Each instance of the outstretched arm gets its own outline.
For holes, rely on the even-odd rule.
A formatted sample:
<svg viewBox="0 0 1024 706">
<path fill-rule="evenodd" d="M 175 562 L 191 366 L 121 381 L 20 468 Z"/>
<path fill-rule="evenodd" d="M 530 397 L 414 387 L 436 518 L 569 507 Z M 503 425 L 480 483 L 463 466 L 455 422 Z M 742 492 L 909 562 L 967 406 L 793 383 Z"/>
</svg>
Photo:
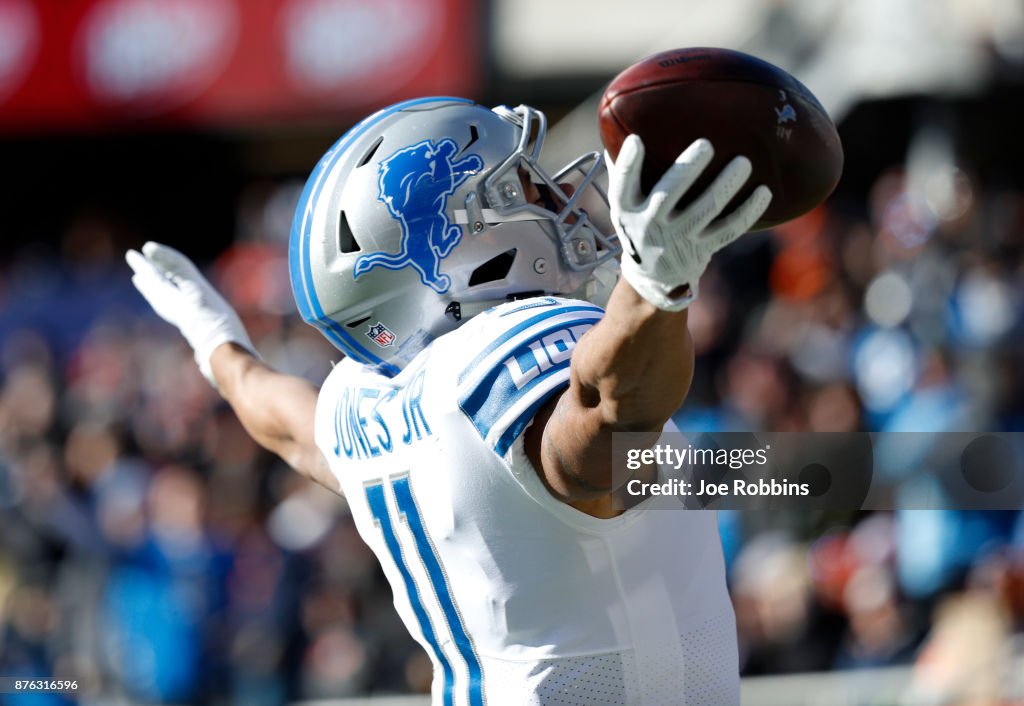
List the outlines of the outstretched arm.
<svg viewBox="0 0 1024 706">
<path fill-rule="evenodd" d="M 318 390 L 305 379 L 275 371 L 245 349 L 233 343 L 218 346 L 211 356 L 211 368 L 221 394 L 230 405 L 247 431 L 257 443 L 276 454 L 299 473 L 341 495 L 340 484 L 330 470 L 325 458 L 315 443 L 314 426 Z"/>
<path fill-rule="evenodd" d="M 611 494 L 627 477 L 612 478 L 612 434 L 616 432 L 646 432 L 653 444 L 671 414 L 682 404 L 693 376 L 693 347 L 687 327 L 687 307 L 697 295 L 699 280 L 713 253 L 745 233 L 767 208 L 771 195 L 766 187 L 758 187 L 745 203 L 725 217 L 714 220 L 742 187 L 751 173 L 750 161 L 739 156 L 728 164 L 701 196 L 681 212 L 674 206 L 711 161 L 714 152 L 707 140 L 698 140 L 682 154 L 645 199 L 638 184 L 644 149 L 638 137 L 632 136 L 625 141 L 616 164 L 609 166 L 609 195 L 613 221 L 623 245 L 622 278 L 615 287 L 602 320 L 581 339 L 572 353 L 569 388 L 542 408 L 526 436 L 527 455 L 553 494 L 592 515 L 605 513 Z"/>
<path fill-rule="evenodd" d="M 656 441 L 666 420 L 680 407 L 690 386 L 693 370 L 693 346 L 687 326 L 687 311 L 665 312 L 647 302 L 622 280 L 614 288 L 603 319 L 578 342 L 571 359 L 569 388 L 544 406 L 526 434 L 526 452 L 551 491 L 562 500 L 593 514 L 602 514 L 602 506 L 624 478 L 612 478 L 612 433 L 617 432 L 649 432 L 649 443 Z"/>
<path fill-rule="evenodd" d="M 161 317 L 178 328 L 192 347 L 201 372 L 230 404 L 244 427 L 261 446 L 275 453 L 301 474 L 340 494 L 340 487 L 314 441 L 314 424 L 317 390 L 304 379 L 277 372 L 258 359 L 253 346 L 236 313 L 202 275 L 188 258 L 173 248 L 150 242 L 140 252 L 128 251 L 126 258 L 134 272 L 133 283 Z"/>
</svg>

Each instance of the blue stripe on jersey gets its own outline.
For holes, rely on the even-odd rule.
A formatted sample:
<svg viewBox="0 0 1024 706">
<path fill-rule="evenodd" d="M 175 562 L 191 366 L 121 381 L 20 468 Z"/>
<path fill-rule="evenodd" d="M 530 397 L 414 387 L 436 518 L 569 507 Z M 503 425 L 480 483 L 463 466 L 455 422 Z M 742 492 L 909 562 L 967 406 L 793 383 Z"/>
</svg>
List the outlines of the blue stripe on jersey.
<svg viewBox="0 0 1024 706">
<path fill-rule="evenodd" d="M 591 318 L 554 324 L 538 331 L 522 342 L 467 391 L 460 395 L 459 405 L 482 437 L 486 440 L 494 427 L 508 410 L 526 400 L 530 416 L 518 415 L 509 426 L 501 430 L 494 447 L 496 452 L 502 456 L 528 423 L 539 407 L 555 392 L 567 384 L 567 378 L 559 373 L 569 368 L 571 352 L 577 342 L 570 329 L 580 326 L 588 328 L 595 322 Z"/>
<path fill-rule="evenodd" d="M 375 365 L 391 376 L 398 375 L 399 368 L 385 361 L 365 347 L 336 322 L 324 313 L 317 296 L 312 275 L 310 249 L 313 206 L 319 199 L 325 180 L 331 169 L 350 144 L 385 117 L 407 108 L 433 102 L 457 102 L 471 104 L 471 100 L 449 97 L 432 97 L 411 100 L 396 104 L 377 112 L 360 122 L 341 137 L 327 152 L 314 169 L 307 181 L 299 200 L 292 226 L 289 244 L 289 266 L 292 289 L 300 314 L 305 321 L 319 329 L 328 339 L 347 354 L 361 363 Z"/>
<path fill-rule="evenodd" d="M 415 539 L 418 553 L 426 568 L 445 616 L 457 649 L 467 665 L 469 678 L 469 706 L 483 706 L 481 667 L 472 643 L 465 629 L 450 592 L 446 576 L 440 564 L 435 550 L 427 535 L 417 506 L 411 490 L 409 476 L 403 476 L 392 481 L 392 485 L 399 510 L 405 515 L 406 521 Z"/>
<path fill-rule="evenodd" d="M 545 394 L 539 397 L 520 415 L 508 426 L 495 443 L 495 451 L 500 456 L 504 456 L 512 444 L 529 424 L 543 404 L 550 398 L 551 394 L 560 389 L 563 385 L 556 385 Z"/>
<path fill-rule="evenodd" d="M 436 658 L 441 665 L 444 677 L 444 706 L 452 706 L 454 677 L 452 667 L 441 649 L 428 616 L 421 601 L 418 589 L 404 561 L 398 539 L 395 533 L 387 507 L 383 485 L 379 482 L 365 488 L 366 498 L 370 509 L 378 525 L 381 529 L 387 548 L 402 577 L 410 603 L 422 633 L 432 649 Z"/>
<path fill-rule="evenodd" d="M 586 312 L 594 314 L 594 318 L 585 320 L 590 323 L 596 322 L 604 313 L 603 309 L 592 305 L 569 305 L 537 314 L 509 329 L 486 347 L 468 364 L 459 376 L 458 382 L 462 383 L 485 358 L 517 335 L 543 321 L 559 315 L 574 312 Z M 583 321 L 582 320 L 569 325 L 574 325 Z"/>
</svg>

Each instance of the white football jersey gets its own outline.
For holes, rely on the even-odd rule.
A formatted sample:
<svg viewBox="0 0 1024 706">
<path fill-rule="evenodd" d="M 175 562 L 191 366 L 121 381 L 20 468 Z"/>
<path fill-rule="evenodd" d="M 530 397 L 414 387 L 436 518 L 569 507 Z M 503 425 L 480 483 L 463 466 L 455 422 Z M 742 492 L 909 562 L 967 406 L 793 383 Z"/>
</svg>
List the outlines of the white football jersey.
<svg viewBox="0 0 1024 706">
<path fill-rule="evenodd" d="M 487 311 L 431 344 L 395 378 L 385 378 L 348 359 L 339 363 L 323 385 L 317 408 L 316 437 L 343 489 L 360 534 L 376 554 L 391 585 L 400 617 L 434 662 L 433 703 L 437 706 L 611 705 L 616 704 L 727 706 L 739 703 L 738 664 L 734 618 L 725 585 L 724 566 L 714 511 L 652 510 L 646 501 L 613 519 L 596 519 L 552 498 L 524 454 L 522 434 L 542 404 L 568 385 L 570 356 L 578 339 L 603 316 L 602 309 L 585 302 L 548 297 L 510 303 Z M 373 336 L 386 330 L 386 322 L 369 322 Z"/>
</svg>

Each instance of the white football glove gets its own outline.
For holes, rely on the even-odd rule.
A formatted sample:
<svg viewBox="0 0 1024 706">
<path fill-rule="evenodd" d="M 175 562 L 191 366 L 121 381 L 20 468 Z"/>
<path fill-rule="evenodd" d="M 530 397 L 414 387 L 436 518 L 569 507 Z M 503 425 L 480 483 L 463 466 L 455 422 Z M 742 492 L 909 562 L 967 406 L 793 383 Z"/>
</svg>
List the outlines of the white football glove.
<svg viewBox="0 0 1024 706">
<path fill-rule="evenodd" d="M 677 203 L 712 160 L 714 151 L 709 140 L 699 139 L 689 146 L 659 180 L 646 200 L 642 200 L 640 178 L 645 149 L 639 136 L 631 135 L 626 138 L 615 162 L 605 153 L 609 176 L 608 192 L 612 219 L 624 250 L 621 260 L 622 277 L 645 299 L 662 310 L 678 311 L 688 306 L 697 296 L 698 282 L 713 254 L 747 232 L 766 210 L 772 198 L 771 190 L 761 184 L 738 208 L 727 216 L 714 220 L 744 185 L 752 171 L 751 162 L 741 155 L 730 161 L 704 193 L 682 210 L 674 209 Z"/>
<path fill-rule="evenodd" d="M 196 361 L 202 373 L 213 386 L 217 387 L 210 366 L 210 356 L 217 347 L 225 343 L 233 342 L 246 348 L 256 356 L 256 351 L 236 312 L 203 276 L 189 258 L 173 248 L 153 242 L 146 242 L 141 253 L 130 249 L 126 254 L 127 262 L 134 272 L 132 282 L 160 317 L 178 328 L 194 351 Z"/>
</svg>

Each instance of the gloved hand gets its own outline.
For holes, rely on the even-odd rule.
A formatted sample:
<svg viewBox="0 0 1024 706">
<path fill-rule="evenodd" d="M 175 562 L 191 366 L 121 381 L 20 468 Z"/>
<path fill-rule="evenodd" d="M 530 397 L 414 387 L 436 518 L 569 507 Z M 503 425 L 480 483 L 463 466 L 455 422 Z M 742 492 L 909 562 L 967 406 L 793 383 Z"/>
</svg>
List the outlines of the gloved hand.
<svg viewBox="0 0 1024 706">
<path fill-rule="evenodd" d="M 210 356 L 219 345 L 230 342 L 243 346 L 256 355 L 255 349 L 236 312 L 203 276 L 189 258 L 173 248 L 153 242 L 146 242 L 141 253 L 130 249 L 126 254 L 127 262 L 134 272 L 132 282 L 160 317 L 180 330 L 194 351 L 196 361 L 202 373 L 213 386 L 217 387 L 210 366 Z"/>
<path fill-rule="evenodd" d="M 741 156 L 730 161 L 704 193 L 682 210 L 675 210 L 676 204 L 711 161 L 714 153 L 711 142 L 701 138 L 689 146 L 659 180 L 648 197 L 642 201 L 640 178 L 645 149 L 639 136 L 630 135 L 624 142 L 615 162 L 605 153 L 609 176 L 608 192 L 612 219 L 623 247 L 621 266 L 622 277 L 646 300 L 662 310 L 678 311 L 688 306 L 697 296 L 698 282 L 713 254 L 747 232 L 768 207 L 773 194 L 766 186 L 760 186 L 733 212 L 718 220 L 714 220 L 744 185 L 752 171 L 750 160 Z"/>
</svg>

